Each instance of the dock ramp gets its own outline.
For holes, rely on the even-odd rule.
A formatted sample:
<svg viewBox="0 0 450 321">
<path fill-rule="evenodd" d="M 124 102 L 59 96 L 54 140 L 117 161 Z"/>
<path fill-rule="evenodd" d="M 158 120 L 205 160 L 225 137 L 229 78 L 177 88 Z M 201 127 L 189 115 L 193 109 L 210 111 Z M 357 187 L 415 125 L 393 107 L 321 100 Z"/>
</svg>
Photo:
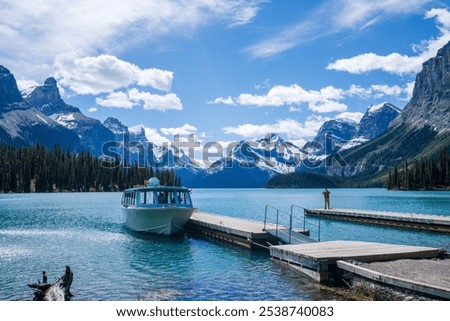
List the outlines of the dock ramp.
<svg viewBox="0 0 450 321">
<path fill-rule="evenodd" d="M 280 244 L 297 244 L 312 243 L 320 241 L 320 219 L 318 224 L 316 223 L 307 222 L 304 213 L 295 213 L 295 209 L 298 208 L 303 209 L 302 207 L 295 205 L 291 205 L 290 212 L 284 211 L 270 205 L 266 205 L 265 207 L 264 230 L 278 240 Z M 306 227 L 312 223 L 317 231 L 317 241 L 310 236 L 310 232 Z M 302 230 L 294 225 L 298 226 L 303 225 Z"/>
<path fill-rule="evenodd" d="M 278 229 L 274 228 L 266 228 L 265 230 L 266 232 L 279 240 L 284 244 L 302 244 L 307 243 L 318 242 L 306 235 L 291 229 L 287 227 L 278 227 Z"/>
</svg>

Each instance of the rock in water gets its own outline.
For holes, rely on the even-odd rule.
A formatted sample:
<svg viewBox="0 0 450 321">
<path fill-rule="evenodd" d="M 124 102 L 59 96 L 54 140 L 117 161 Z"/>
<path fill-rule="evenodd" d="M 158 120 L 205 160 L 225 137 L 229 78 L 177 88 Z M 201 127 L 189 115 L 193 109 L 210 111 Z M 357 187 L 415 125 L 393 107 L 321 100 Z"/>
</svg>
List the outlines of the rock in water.
<svg viewBox="0 0 450 321">
<path fill-rule="evenodd" d="M 33 300 L 36 301 L 69 301 L 73 295 L 70 292 L 70 287 L 72 283 L 73 279 L 73 273 L 68 265 L 66 267 L 65 274 L 59 279 L 55 283 L 51 284 L 47 283 L 47 277 L 44 271 L 43 274 L 43 283 L 38 282 L 34 284 L 28 284 L 29 287 L 36 289 Z"/>
</svg>

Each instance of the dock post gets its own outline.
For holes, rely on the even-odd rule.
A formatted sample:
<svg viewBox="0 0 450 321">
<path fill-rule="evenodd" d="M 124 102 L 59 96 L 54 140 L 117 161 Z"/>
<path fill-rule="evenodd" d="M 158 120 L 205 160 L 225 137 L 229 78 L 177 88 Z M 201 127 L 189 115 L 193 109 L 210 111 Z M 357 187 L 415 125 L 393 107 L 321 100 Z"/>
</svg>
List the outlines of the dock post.
<svg viewBox="0 0 450 321">
<path fill-rule="evenodd" d="M 318 222 L 319 220 L 318 225 L 318 242 L 320 242 L 321 228 L 321 218 L 319 215 Z"/>
<path fill-rule="evenodd" d="M 289 244 L 291 243 L 292 229 L 293 219 L 293 215 L 291 210 L 290 219 L 289 234 Z"/>
<path fill-rule="evenodd" d="M 265 209 L 265 213 L 264 222 L 264 226 L 263 230 L 265 231 L 266 229 L 267 215 L 268 204 L 267 206 L 266 204 Z"/>
<path fill-rule="evenodd" d="M 279 209 L 277 209 L 276 214 L 276 237 L 278 237 L 278 227 L 279 213 Z"/>
</svg>

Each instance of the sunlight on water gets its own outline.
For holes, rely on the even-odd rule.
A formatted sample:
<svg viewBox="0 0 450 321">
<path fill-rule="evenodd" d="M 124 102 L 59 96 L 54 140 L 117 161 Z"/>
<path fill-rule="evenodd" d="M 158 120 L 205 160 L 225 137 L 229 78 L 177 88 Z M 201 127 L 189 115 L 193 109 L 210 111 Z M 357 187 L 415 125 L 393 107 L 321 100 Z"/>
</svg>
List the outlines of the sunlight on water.
<svg viewBox="0 0 450 321">
<path fill-rule="evenodd" d="M 338 295 L 330 292 L 307 279 L 273 262 L 266 252 L 250 252 L 234 246 L 213 242 L 183 234 L 171 238 L 131 233 L 123 224 L 123 216 L 120 210 L 120 193 L 70 193 L 64 194 L 28 194 L 0 195 L 0 292 L 0 300 L 30 300 L 33 292 L 26 287 L 26 283 L 33 283 L 41 277 L 41 271 L 46 270 L 50 281 L 54 281 L 63 274 L 65 266 L 69 265 L 74 270 L 74 281 L 72 286 L 73 300 L 307 300 L 340 299 Z M 194 189 L 193 196 L 194 205 L 203 211 L 260 221 L 264 220 L 264 206 L 268 204 L 289 212 L 291 204 L 315 208 L 322 207 L 321 190 L 274 190 L 252 189 L 243 190 L 223 189 Z M 450 194 L 446 192 L 391 192 L 375 189 L 360 190 L 350 189 L 331 190 L 332 207 L 346 207 L 450 215 Z M 321 240 L 359 240 L 433 246 L 450 248 L 450 236 L 327 220 L 321 220 Z M 311 228 L 312 235 L 318 231 Z"/>
</svg>

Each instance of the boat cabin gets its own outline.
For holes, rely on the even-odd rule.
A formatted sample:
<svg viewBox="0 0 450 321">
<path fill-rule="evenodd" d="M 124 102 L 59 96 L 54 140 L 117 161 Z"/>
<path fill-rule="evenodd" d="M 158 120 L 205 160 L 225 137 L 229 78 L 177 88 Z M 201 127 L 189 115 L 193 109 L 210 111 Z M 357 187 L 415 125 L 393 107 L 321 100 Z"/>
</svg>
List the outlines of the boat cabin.
<svg viewBox="0 0 450 321">
<path fill-rule="evenodd" d="M 161 187 L 146 187 L 129 189 L 124 192 L 122 198 L 122 206 L 127 207 L 193 207 L 189 189 L 181 187 L 159 186 Z"/>
</svg>

